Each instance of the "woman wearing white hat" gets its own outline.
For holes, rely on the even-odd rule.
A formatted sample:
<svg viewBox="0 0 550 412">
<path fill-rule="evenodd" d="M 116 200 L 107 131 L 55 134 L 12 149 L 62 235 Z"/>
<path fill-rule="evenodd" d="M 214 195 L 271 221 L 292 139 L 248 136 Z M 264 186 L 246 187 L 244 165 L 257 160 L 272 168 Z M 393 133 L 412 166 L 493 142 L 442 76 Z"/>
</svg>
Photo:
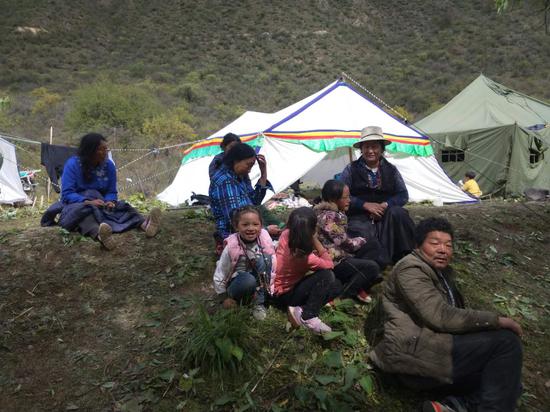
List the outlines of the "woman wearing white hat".
<svg viewBox="0 0 550 412">
<path fill-rule="evenodd" d="M 349 215 L 348 231 L 351 236 L 361 236 L 369 239 L 378 238 L 387 254 L 386 259 L 395 263 L 414 248 L 414 224 L 408 213 L 403 207 L 408 202 L 408 192 L 403 179 L 397 168 L 385 159 L 383 155 L 386 145 L 392 143 L 384 137 L 381 127 L 375 126 L 369 126 L 362 129 L 360 140 L 352 146 L 361 150 L 361 157 L 357 160 L 350 163 L 343 171 L 340 179 L 350 188 L 351 200 Z"/>
</svg>

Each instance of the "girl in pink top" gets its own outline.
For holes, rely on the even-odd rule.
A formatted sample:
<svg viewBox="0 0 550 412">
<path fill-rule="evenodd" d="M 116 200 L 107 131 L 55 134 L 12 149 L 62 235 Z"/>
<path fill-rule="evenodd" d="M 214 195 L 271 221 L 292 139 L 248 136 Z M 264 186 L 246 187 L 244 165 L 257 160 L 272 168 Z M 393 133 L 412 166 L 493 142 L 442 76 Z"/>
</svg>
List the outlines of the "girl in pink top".
<svg viewBox="0 0 550 412">
<path fill-rule="evenodd" d="M 278 303 L 282 306 L 287 306 L 289 319 L 294 326 L 304 326 L 317 334 L 330 332 L 331 328 L 320 320 L 318 316 L 321 308 L 341 292 L 341 284 L 336 279 L 332 271 L 334 264 L 326 249 L 321 244 L 316 233 L 317 217 L 311 208 L 303 207 L 294 210 L 289 217 L 286 230 L 281 234 L 276 252 L 277 265 L 274 286 L 274 293 Z"/>
</svg>

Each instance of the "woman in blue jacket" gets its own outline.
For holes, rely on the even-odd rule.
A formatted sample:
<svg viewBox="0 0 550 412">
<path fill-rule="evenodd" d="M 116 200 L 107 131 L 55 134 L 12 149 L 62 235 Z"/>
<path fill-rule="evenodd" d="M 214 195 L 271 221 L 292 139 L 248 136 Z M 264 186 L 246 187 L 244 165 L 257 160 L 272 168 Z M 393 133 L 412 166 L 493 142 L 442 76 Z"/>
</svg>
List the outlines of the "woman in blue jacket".
<svg viewBox="0 0 550 412">
<path fill-rule="evenodd" d="M 116 168 L 113 162 L 107 157 L 108 149 L 106 139 L 101 134 L 89 133 L 82 137 L 80 143 L 77 155 L 69 158 L 65 164 L 62 176 L 62 183 L 61 200 L 63 207 L 59 223 L 68 230 L 76 230 L 83 234 L 96 239 L 107 249 L 111 250 L 116 247 L 116 243 L 112 237 L 112 233 L 119 233 L 137 227 L 143 229 L 148 237 L 155 236 L 159 229 L 160 219 L 160 209 L 153 209 L 149 217 L 145 218 L 126 202 L 118 201 Z"/>
</svg>

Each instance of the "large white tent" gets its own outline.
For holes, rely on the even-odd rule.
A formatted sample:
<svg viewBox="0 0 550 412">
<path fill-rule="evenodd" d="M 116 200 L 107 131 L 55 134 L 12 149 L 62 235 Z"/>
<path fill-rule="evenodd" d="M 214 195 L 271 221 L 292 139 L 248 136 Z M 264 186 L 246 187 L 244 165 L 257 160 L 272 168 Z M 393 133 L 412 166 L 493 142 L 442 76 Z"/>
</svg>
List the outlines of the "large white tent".
<svg viewBox="0 0 550 412">
<path fill-rule="evenodd" d="M 17 166 L 16 154 L 14 145 L 5 140 L 0 137 L 0 204 L 12 204 L 22 202 L 26 202 L 28 199 L 22 187 Z"/>
<path fill-rule="evenodd" d="M 393 142 L 387 148 L 386 158 L 397 166 L 403 176 L 409 192 L 410 201 L 441 201 L 447 203 L 475 201 L 450 181 L 435 159 L 428 138 L 402 123 L 378 107 L 343 80 L 338 80 L 316 93 L 275 113 L 246 112 L 234 121 L 186 151 L 180 168 L 172 184 L 158 195 L 159 199 L 173 205 L 179 205 L 189 200 L 193 192 L 199 194 L 208 194 L 209 181 L 208 166 L 214 155 L 220 152 L 219 142 L 228 131 L 239 135 L 244 142 L 261 147 L 260 152 L 266 156 L 268 178 L 277 192 L 283 190 L 298 179 L 321 186 L 325 181 L 340 173 L 350 161 L 357 158 L 358 154 L 351 146 L 358 140 L 361 129 L 369 124 L 382 127 L 385 137 Z M 253 182 L 260 176 L 257 165 L 250 174 Z M 273 194 L 268 192 L 264 202 Z"/>
</svg>

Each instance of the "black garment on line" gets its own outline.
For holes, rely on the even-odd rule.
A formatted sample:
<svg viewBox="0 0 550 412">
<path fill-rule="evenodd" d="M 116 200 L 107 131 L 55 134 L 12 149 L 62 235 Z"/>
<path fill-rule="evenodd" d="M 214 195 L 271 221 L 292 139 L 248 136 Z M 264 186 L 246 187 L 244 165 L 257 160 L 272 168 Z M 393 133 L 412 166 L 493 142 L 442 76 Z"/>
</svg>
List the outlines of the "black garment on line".
<svg viewBox="0 0 550 412">
<path fill-rule="evenodd" d="M 60 183 L 59 183 L 63 170 L 65 162 L 72 156 L 76 155 L 78 150 L 76 147 L 61 146 L 57 145 L 52 145 L 45 143 L 41 143 L 41 164 L 45 167 L 54 189 L 58 193 L 60 193 Z"/>
</svg>

